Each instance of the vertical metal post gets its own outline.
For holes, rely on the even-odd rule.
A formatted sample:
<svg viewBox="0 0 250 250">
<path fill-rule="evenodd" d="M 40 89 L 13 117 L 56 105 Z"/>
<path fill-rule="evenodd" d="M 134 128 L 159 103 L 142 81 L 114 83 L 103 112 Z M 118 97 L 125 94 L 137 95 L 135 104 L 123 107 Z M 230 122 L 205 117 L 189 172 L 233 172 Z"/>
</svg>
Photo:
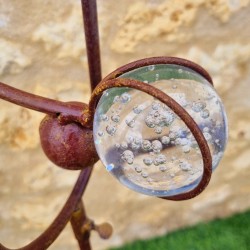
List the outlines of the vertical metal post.
<svg viewBox="0 0 250 250">
<path fill-rule="evenodd" d="M 101 63 L 100 54 L 99 39 L 98 26 L 97 9 L 96 0 L 81 0 L 82 6 L 83 17 L 84 25 L 85 37 L 87 52 L 88 60 L 89 74 L 91 87 L 92 91 L 101 80 Z"/>
<path fill-rule="evenodd" d="M 70 222 L 75 236 L 78 242 L 79 246 L 81 250 L 91 250 L 91 246 L 89 240 L 90 235 L 90 231 L 86 230 L 84 231 L 82 230 L 83 226 L 83 225 L 88 223 L 88 219 L 85 212 L 84 206 L 82 201 L 80 201 L 76 209 L 72 215 Z"/>
<path fill-rule="evenodd" d="M 101 73 L 101 60 L 100 56 L 99 35 L 98 28 L 97 7 L 96 0 L 81 0 L 84 26 L 85 38 L 87 52 L 89 72 L 90 83 L 91 87 L 91 92 L 95 88 L 102 78 Z M 91 246 L 89 240 L 90 232 L 86 231 L 87 232 L 82 232 L 82 228 L 84 224 L 88 221 L 85 210 L 83 202 L 79 200 L 79 204 L 75 211 L 72 215 L 70 222 L 76 238 L 78 241 L 79 246 L 81 250 L 91 250 Z M 87 175 L 89 180 L 92 171 L 90 168 L 86 174 Z"/>
<path fill-rule="evenodd" d="M 77 239 L 80 250 L 91 250 L 91 247 L 89 239 L 90 235 L 90 231 L 82 231 L 83 226 L 88 222 L 88 219 L 85 210 L 83 202 L 80 198 L 78 204 L 75 209 L 75 210 L 72 214 L 70 221 L 76 240 Z M 92 167 L 90 167 L 85 169 L 85 175 L 86 181 L 84 184 L 84 190 L 86 189 L 88 182 L 92 172 Z"/>
</svg>

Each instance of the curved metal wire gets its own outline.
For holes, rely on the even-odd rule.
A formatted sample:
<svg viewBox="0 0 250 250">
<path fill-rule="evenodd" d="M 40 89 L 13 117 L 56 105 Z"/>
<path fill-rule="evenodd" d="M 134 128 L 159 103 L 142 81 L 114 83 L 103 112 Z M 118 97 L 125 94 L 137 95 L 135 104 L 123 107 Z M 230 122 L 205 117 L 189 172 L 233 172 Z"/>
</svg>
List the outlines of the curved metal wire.
<svg viewBox="0 0 250 250">
<path fill-rule="evenodd" d="M 141 59 L 127 64 L 120 67 L 109 74 L 103 79 L 94 91 L 98 90 L 100 84 L 109 80 L 115 79 L 121 75 L 132 70 L 145 66 L 161 64 L 167 64 L 178 65 L 186 67 L 193 70 L 202 76 L 213 86 L 213 82 L 211 77 L 207 71 L 204 68 L 197 64 L 189 60 L 181 58 L 175 57 L 165 57 L 161 56 L 163 57 L 154 57 Z M 93 105 L 92 100 L 92 96 L 89 103 L 89 108 L 83 111 L 81 124 L 86 127 L 91 128 L 94 116 L 94 112 L 95 108 Z"/>
<path fill-rule="evenodd" d="M 17 249 L 20 250 L 43 250 L 48 248 L 56 239 L 64 228 L 71 218 L 72 214 L 76 208 L 86 188 L 91 171 L 92 167 L 85 168 L 87 169 L 82 170 L 70 195 L 66 202 L 61 211 L 49 227 L 38 237 L 33 241 L 27 245 Z M 12 249 L 6 247 L 1 244 L 0 245 L 0 250 L 10 250 Z"/>
<path fill-rule="evenodd" d="M 186 67 L 193 70 L 197 73 L 204 77 L 212 86 L 213 82 L 211 77 L 207 71 L 204 68 L 197 64 L 189 60 L 181 58 L 175 57 L 162 56 L 160 57 L 154 57 L 141 59 L 127 64 L 120 67 L 112 72 L 103 79 L 103 81 L 105 81 L 116 78 L 123 74 L 132 70 L 135 69 L 145 66 L 161 64 L 172 64 Z"/>
<path fill-rule="evenodd" d="M 205 189 L 209 182 L 211 177 L 212 171 L 212 159 L 210 151 L 207 142 L 195 121 L 193 119 L 183 107 L 181 106 L 172 98 L 165 93 L 151 85 L 136 80 L 123 78 L 116 78 L 109 80 L 103 80 L 94 90 L 91 97 L 89 104 L 89 118 L 88 122 L 92 124 L 94 116 L 96 106 L 99 99 L 104 91 L 110 88 L 117 87 L 127 87 L 136 89 L 146 93 L 156 98 L 160 101 L 167 105 L 170 109 L 178 115 L 190 130 L 197 142 L 200 149 L 203 160 L 203 174 L 199 183 L 194 189 L 181 194 L 171 196 L 167 197 L 160 197 L 169 200 L 184 200 L 193 198 L 199 194 Z"/>
</svg>

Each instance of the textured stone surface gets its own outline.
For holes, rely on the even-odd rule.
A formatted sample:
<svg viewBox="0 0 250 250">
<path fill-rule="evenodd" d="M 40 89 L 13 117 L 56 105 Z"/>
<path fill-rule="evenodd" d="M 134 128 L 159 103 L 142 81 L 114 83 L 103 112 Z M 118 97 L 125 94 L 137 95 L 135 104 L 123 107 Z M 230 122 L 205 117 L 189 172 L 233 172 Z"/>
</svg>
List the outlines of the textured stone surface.
<svg viewBox="0 0 250 250">
<path fill-rule="evenodd" d="M 123 1 L 98 1 L 103 70 L 104 75 L 121 65 L 140 58 L 161 55 L 171 55 L 184 57 L 199 63 L 210 72 L 214 80 L 216 88 L 224 101 L 229 121 L 229 142 L 223 161 L 215 172 L 208 188 L 198 197 L 190 201 L 178 202 L 166 201 L 137 194 L 123 187 L 107 173 L 100 162 L 96 166 L 84 199 L 89 216 L 98 222 L 109 221 L 113 224 L 115 231 L 111 239 L 104 242 L 93 232 L 92 239 L 93 249 L 104 249 L 112 245 L 119 245 L 131 240 L 159 235 L 180 227 L 246 210 L 250 208 L 250 113 L 249 89 L 250 85 L 250 18 L 249 14 L 250 8 L 249 0 L 219 0 L 175 1 L 153 0 Z M 7 1 L 0 0 L 0 80 L 16 87 L 41 95 L 65 101 L 88 101 L 89 95 L 86 51 L 83 40 L 82 23 L 80 1 L 70 0 L 43 1 L 39 0 Z M 77 177 L 78 172 L 71 172 L 57 168 L 46 159 L 39 145 L 38 130 L 39 122 L 43 118 L 42 114 L 15 106 L 0 100 L 0 242 L 10 247 L 20 247 L 38 236 L 50 223 L 61 208 Z M 50 249 L 77 249 L 69 226 Z"/>
</svg>

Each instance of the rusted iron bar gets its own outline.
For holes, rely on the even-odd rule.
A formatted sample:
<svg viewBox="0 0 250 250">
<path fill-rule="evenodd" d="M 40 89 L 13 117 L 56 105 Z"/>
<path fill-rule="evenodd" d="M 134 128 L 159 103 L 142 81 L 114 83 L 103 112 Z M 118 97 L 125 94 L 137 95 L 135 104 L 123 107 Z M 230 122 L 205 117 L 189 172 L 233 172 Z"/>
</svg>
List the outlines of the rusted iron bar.
<svg viewBox="0 0 250 250">
<path fill-rule="evenodd" d="M 89 241 L 90 233 L 90 232 L 92 228 L 90 227 L 85 230 L 82 230 L 85 224 L 86 225 L 90 224 L 90 220 L 86 217 L 86 214 L 84 206 L 82 201 L 81 200 L 78 204 L 78 205 L 72 215 L 70 222 L 76 239 L 77 239 L 79 246 L 81 250 L 91 250 L 91 246 Z"/>
<path fill-rule="evenodd" d="M 97 9 L 96 0 L 81 0 L 82 6 L 83 17 L 84 25 L 85 37 L 87 52 L 88 60 L 89 74 L 92 92 L 97 85 L 101 80 L 101 61 L 100 54 L 99 39 L 98 24 Z"/>
<path fill-rule="evenodd" d="M 44 250 L 48 248 L 55 240 L 59 235 L 66 225 L 72 216 L 72 214 L 77 206 L 86 188 L 91 170 L 92 167 L 89 167 L 83 170 L 82 170 L 74 187 L 67 201 L 61 211 L 52 223 L 45 232 L 44 232 L 36 239 L 26 246 L 18 249 L 19 250 Z M 0 250 L 10 250 L 10 248 L 8 248 L 0 244 Z"/>
<path fill-rule="evenodd" d="M 73 102 L 63 102 L 47 98 L 33 94 L 23 91 L 0 82 L 0 98 L 7 101 L 24 107 L 51 115 L 59 115 L 65 120 L 69 120 L 79 122 L 83 119 L 83 108 Z"/>
<path fill-rule="evenodd" d="M 92 92 L 94 89 L 101 80 L 102 76 L 101 75 L 101 62 L 99 42 L 98 22 L 97 13 L 97 9 L 96 0 L 81 0 L 83 17 L 84 29 L 87 52 L 89 72 L 90 83 Z M 80 249 L 88 250 L 92 249 L 89 240 L 90 234 L 88 231 L 84 232 L 81 231 L 82 226 L 87 217 L 84 207 L 83 202 L 81 202 L 78 211 L 72 215 L 71 222 L 72 227 L 76 238 L 77 238 Z M 88 172 L 88 180 L 89 180 L 92 170 L 91 168 Z M 85 121 L 85 117 L 83 113 L 82 121 Z"/>
</svg>

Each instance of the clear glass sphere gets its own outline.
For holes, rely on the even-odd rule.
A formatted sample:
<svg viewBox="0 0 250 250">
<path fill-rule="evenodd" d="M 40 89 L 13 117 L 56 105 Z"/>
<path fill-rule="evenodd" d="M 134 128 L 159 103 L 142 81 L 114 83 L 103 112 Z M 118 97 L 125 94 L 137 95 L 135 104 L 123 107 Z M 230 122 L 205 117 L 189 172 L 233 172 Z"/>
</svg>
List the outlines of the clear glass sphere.
<svg viewBox="0 0 250 250">
<path fill-rule="evenodd" d="M 97 107 L 94 120 L 94 139 L 98 155 L 108 171 L 114 175 L 120 182 L 131 189 L 144 194 L 156 196 L 170 196 L 186 192 L 195 188 L 200 181 L 203 171 L 203 163 L 201 153 L 196 140 L 185 124 L 172 110 L 155 98 L 145 93 L 135 89 L 122 87 L 123 88 L 113 88 L 105 91 L 100 100 Z M 120 76 L 122 78 L 136 79 L 155 86 L 173 98 L 190 114 L 198 125 L 208 143 L 212 156 L 214 170 L 222 157 L 227 139 L 227 120 L 221 100 L 209 82 L 199 74 L 188 68 L 177 65 L 161 64 L 147 66 L 135 69 Z"/>
</svg>

